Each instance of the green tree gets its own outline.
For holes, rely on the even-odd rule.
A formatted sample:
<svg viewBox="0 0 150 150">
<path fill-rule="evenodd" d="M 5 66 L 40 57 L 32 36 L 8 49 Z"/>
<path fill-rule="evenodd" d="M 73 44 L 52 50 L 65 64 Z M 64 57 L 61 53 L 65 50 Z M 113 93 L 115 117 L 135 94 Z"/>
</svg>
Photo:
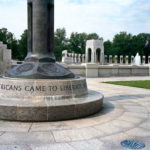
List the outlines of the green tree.
<svg viewBox="0 0 150 150">
<path fill-rule="evenodd" d="M 14 36 L 14 34 L 10 32 L 5 28 L 1 28 L 3 29 L 0 29 L 0 41 L 1 41 L 5 44 L 7 45 L 8 49 L 11 49 L 12 51 L 12 57 L 13 59 L 17 59 L 19 55 L 18 50 L 18 42 Z"/>
<path fill-rule="evenodd" d="M 27 32 L 29 31 L 25 30 L 23 34 L 22 33 L 21 38 L 18 43 L 19 43 L 18 50 L 19 48 L 18 52 L 19 50 L 19 54 L 18 59 L 20 60 L 24 60 L 25 56 L 26 58 L 27 52 Z"/>
<path fill-rule="evenodd" d="M 60 55 L 62 55 L 62 51 L 66 49 L 68 49 L 68 39 L 66 37 L 66 32 L 65 28 L 60 28 L 56 30 L 54 40 L 54 50 L 55 56 L 57 61 L 60 61 L 62 56 Z"/>
<path fill-rule="evenodd" d="M 70 45 L 70 50 L 75 52 L 76 53 L 85 53 L 85 45 L 87 37 L 87 34 L 85 33 L 78 33 L 76 32 L 74 33 L 75 32 L 71 33 L 70 40 L 69 39 L 70 44 L 69 47 Z"/>
<path fill-rule="evenodd" d="M 121 32 L 118 34 L 116 34 L 113 40 L 112 49 L 114 55 L 125 55 L 123 56 L 128 55 L 132 55 L 131 51 L 132 49 L 131 42 L 132 44 L 132 35 L 130 34 L 125 33 L 127 32 Z"/>
<path fill-rule="evenodd" d="M 134 54 L 136 54 L 136 52 L 140 52 L 138 53 L 142 56 L 146 56 L 146 59 L 150 54 L 150 34 L 145 33 L 141 33 L 136 36 L 134 36 L 133 41 L 133 46 L 132 44 Z M 146 61 L 148 61 L 147 59 Z"/>
<path fill-rule="evenodd" d="M 112 47 L 112 42 L 109 40 L 105 41 L 104 43 L 105 55 L 114 55 Z"/>
<path fill-rule="evenodd" d="M 108 40 L 104 42 L 105 54 L 106 55 L 125 55 L 130 55 L 128 56 L 134 55 L 134 57 L 138 51 L 141 56 L 145 56 L 148 57 L 150 54 L 150 34 L 146 33 L 141 33 L 137 35 L 131 36 L 133 35 L 126 33 L 128 32 L 119 32 L 121 33 L 115 35 L 112 42 Z M 95 39 L 104 39 L 98 36 L 98 34 L 94 33 L 86 34 L 88 33 L 79 33 L 75 32 L 71 33 L 69 40 L 66 36 L 66 32 L 65 28 L 60 28 L 55 31 L 54 44 L 54 51 L 56 58 L 57 61 L 60 61 L 62 57 L 62 51 L 66 49 L 70 52 L 74 51 L 76 53 L 85 53 L 85 48 L 87 39 L 88 40 Z M 1 30 L 0 28 L 0 41 L 1 41 L 5 44 L 7 44 L 8 49 L 12 49 L 12 58 L 15 59 L 23 60 L 27 54 L 27 31 L 26 29 L 19 40 L 15 38 L 13 33 L 9 32 L 6 28 L 2 28 Z"/>
<path fill-rule="evenodd" d="M 94 40 L 99 39 L 103 39 L 99 37 L 100 36 L 95 33 L 88 34 L 84 33 L 80 33 L 74 32 L 72 34 L 71 32 L 70 41 L 69 39 L 70 45 L 70 49 L 76 53 L 81 53 L 81 54 L 85 53 L 86 41 L 89 40 L 96 39 Z"/>
<path fill-rule="evenodd" d="M 103 39 L 102 37 L 101 39 L 97 33 L 91 33 L 87 35 L 87 40 L 90 40 L 95 39 L 93 40 Z"/>
<path fill-rule="evenodd" d="M 3 29 L 0 29 L 0 41 L 1 41 L 5 44 L 11 44 L 11 43 L 14 39 L 14 35 L 5 28 L 1 28 Z"/>
</svg>

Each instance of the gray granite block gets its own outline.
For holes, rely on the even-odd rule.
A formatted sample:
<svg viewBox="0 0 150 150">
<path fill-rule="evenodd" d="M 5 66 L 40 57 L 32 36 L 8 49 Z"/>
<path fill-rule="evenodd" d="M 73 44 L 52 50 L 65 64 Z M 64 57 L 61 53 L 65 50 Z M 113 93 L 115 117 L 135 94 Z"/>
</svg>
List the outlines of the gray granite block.
<svg viewBox="0 0 150 150">
<path fill-rule="evenodd" d="M 99 100 L 99 101 L 87 103 L 78 105 L 76 105 L 75 110 L 75 118 L 83 117 L 87 117 L 85 116 L 89 115 L 99 112 L 102 108 L 102 104 L 103 102 Z"/>
<path fill-rule="evenodd" d="M 46 106 L 44 107 L 19 107 L 21 108 L 17 107 L 17 120 L 21 121 L 25 121 L 23 120 L 28 121 L 46 121 L 48 120 L 47 115 L 47 108 Z"/>
<path fill-rule="evenodd" d="M 69 106 L 65 105 L 67 106 L 63 106 L 49 107 L 48 110 L 48 120 L 56 121 L 57 120 L 62 120 L 73 119 L 75 117 L 74 114 L 75 109 L 75 105 L 67 105 Z"/>
<path fill-rule="evenodd" d="M 93 91 L 89 91 L 89 93 L 83 96 L 80 96 L 71 98 L 61 99 L 57 99 L 57 97 L 53 100 L 45 100 L 44 96 L 40 101 L 35 101 L 31 98 L 32 99 L 25 99 L 24 101 L 20 98 L 11 100 L 7 99 L 0 99 L 0 119 L 6 120 L 25 121 L 54 121 L 71 119 L 83 117 L 96 113 L 101 110 L 103 99 L 104 98 L 102 94 L 98 92 Z"/>
<path fill-rule="evenodd" d="M 16 110 L 17 110 L 17 106 L 7 106 L 7 103 L 6 105 L 0 106 L 0 119 L 3 120 L 16 120 L 17 119 L 17 115 Z"/>
</svg>

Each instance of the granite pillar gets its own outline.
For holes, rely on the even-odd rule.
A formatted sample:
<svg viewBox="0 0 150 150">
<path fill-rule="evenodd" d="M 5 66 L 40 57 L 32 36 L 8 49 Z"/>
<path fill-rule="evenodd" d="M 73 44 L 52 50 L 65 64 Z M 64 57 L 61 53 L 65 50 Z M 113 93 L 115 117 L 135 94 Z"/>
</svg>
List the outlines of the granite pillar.
<svg viewBox="0 0 150 150">
<path fill-rule="evenodd" d="M 148 56 L 148 64 L 150 64 L 150 56 Z"/>
<path fill-rule="evenodd" d="M 131 63 L 133 66 L 134 62 L 134 56 L 131 56 Z"/>
<path fill-rule="evenodd" d="M 105 65 L 107 65 L 107 55 L 105 55 Z"/>
<path fill-rule="evenodd" d="M 49 0 L 45 1 L 39 0 L 28 0 L 28 41 L 28 55 L 26 59 L 33 57 L 36 57 L 40 59 L 48 59 L 51 61 L 55 61 L 54 52 L 53 54 L 54 48 L 54 0 Z"/>
<path fill-rule="evenodd" d="M 78 54 L 75 54 L 75 63 L 78 63 Z"/>
<path fill-rule="evenodd" d="M 78 63 L 81 63 L 81 54 L 78 54 Z"/>
<path fill-rule="evenodd" d="M 126 61 L 125 64 L 128 65 L 129 63 L 129 58 L 130 57 L 126 56 L 125 61 Z"/>
<path fill-rule="evenodd" d="M 142 64 L 145 65 L 146 61 L 146 57 L 144 55 L 142 58 Z"/>
<path fill-rule="evenodd" d="M 85 54 L 82 54 L 82 63 L 85 63 Z"/>
<path fill-rule="evenodd" d="M 123 65 L 123 56 L 121 54 L 120 59 L 120 64 Z"/>
<path fill-rule="evenodd" d="M 112 55 L 109 55 L 109 64 L 112 64 Z"/>
<path fill-rule="evenodd" d="M 118 62 L 118 57 L 119 56 L 115 55 L 115 64 L 119 63 Z"/>
</svg>

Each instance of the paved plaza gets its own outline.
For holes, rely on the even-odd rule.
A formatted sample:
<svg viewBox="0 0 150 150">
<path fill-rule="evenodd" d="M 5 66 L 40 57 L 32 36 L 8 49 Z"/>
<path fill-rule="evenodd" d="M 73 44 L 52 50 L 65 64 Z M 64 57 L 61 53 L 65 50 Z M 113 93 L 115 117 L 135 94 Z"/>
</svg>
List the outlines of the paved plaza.
<svg viewBox="0 0 150 150">
<path fill-rule="evenodd" d="M 128 150 L 120 145 L 121 141 L 128 139 L 132 139 L 144 142 L 146 146 L 143 150 L 150 150 L 150 90 L 145 89 L 122 86 L 107 84 L 101 82 L 106 81 L 112 81 L 135 80 L 150 80 L 150 77 L 121 77 L 119 78 L 103 78 L 87 79 L 88 87 L 90 89 L 102 92 L 105 96 L 103 110 L 97 114 L 85 118 L 67 121 L 56 122 L 26 123 L 16 122 L 0 121 L 0 150 Z"/>
</svg>

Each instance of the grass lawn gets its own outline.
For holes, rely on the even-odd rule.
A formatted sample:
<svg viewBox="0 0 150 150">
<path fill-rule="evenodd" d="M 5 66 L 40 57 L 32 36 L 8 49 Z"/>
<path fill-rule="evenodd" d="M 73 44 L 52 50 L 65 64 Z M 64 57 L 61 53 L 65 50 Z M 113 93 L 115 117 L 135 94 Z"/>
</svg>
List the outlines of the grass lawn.
<svg viewBox="0 0 150 150">
<path fill-rule="evenodd" d="M 103 82 L 105 83 L 119 85 L 125 86 L 136 87 L 141 88 L 150 89 L 150 80 L 146 80 L 142 81 L 117 81 Z"/>
</svg>

